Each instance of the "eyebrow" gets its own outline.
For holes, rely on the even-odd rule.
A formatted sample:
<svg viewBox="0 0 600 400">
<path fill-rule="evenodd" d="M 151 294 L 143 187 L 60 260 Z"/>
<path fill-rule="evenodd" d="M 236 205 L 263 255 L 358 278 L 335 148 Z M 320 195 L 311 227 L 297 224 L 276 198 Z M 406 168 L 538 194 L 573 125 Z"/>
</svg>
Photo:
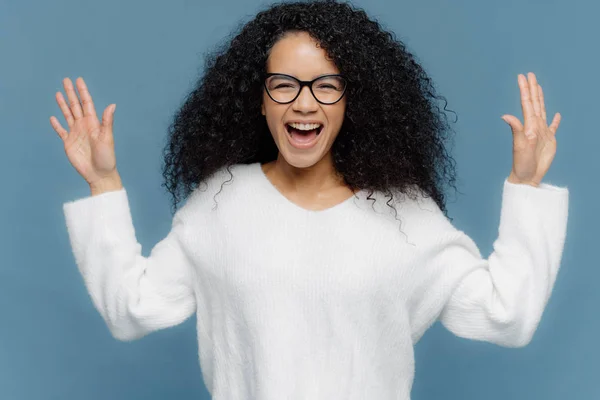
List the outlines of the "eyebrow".
<svg viewBox="0 0 600 400">
<path fill-rule="evenodd" d="M 338 72 L 328 72 L 330 73 L 326 73 L 315 76 L 314 76 L 308 81 L 312 80 L 319 79 L 317 78 L 333 75 L 342 75 Z M 281 72 L 271 72 L 267 71 L 267 74 L 285 75 L 289 77 L 292 77 L 301 81 L 303 80 L 292 74 Z"/>
</svg>

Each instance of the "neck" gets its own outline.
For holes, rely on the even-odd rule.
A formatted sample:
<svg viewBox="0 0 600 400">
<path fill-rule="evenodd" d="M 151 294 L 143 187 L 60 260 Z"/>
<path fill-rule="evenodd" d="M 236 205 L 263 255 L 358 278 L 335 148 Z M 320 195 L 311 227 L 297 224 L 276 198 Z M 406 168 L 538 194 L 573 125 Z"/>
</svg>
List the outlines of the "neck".
<svg viewBox="0 0 600 400">
<path fill-rule="evenodd" d="M 347 186 L 334 168 L 333 162 L 330 152 L 321 160 L 312 166 L 304 168 L 298 168 L 291 165 L 279 154 L 278 159 L 269 165 L 266 172 L 285 189 L 296 193 L 305 195 L 316 194 L 328 190 Z"/>
</svg>

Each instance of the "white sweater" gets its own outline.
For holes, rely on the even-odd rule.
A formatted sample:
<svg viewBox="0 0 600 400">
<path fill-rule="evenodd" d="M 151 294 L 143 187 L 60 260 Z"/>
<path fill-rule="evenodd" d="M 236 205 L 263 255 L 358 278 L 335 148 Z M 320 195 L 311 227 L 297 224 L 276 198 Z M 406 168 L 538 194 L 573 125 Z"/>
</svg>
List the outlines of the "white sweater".
<svg viewBox="0 0 600 400">
<path fill-rule="evenodd" d="M 545 184 L 537 188 L 505 182 L 498 239 L 489 258 L 484 259 L 471 239 L 453 226 L 430 198 L 397 199 L 398 222 L 380 193 L 375 204 L 363 193 L 325 211 L 308 211 L 287 200 L 267 179 L 259 164 L 233 166 L 233 181 L 226 170 L 221 170 L 195 191 L 175 216 L 170 234 L 153 248 L 149 257 L 143 257 L 136 238 L 125 189 L 64 204 L 64 212 L 75 258 L 94 304 L 117 339 L 133 340 L 153 331 L 179 324 L 196 312 L 200 364 L 205 384 L 215 400 L 352 399 L 409 400 L 414 373 L 413 346 L 437 319 L 457 336 L 509 346 L 523 346 L 530 341 L 549 298 L 558 271 L 564 243 L 568 209 L 568 190 Z"/>
</svg>

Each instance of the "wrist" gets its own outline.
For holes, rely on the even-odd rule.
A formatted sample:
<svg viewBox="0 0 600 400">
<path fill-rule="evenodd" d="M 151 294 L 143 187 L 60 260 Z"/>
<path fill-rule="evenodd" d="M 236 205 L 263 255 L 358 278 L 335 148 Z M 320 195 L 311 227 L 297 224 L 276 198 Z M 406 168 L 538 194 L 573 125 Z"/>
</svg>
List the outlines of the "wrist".
<svg viewBox="0 0 600 400">
<path fill-rule="evenodd" d="M 118 173 L 115 170 L 115 173 L 89 184 L 92 197 L 106 192 L 115 191 L 121 190 L 123 188 L 121 179 Z"/>
<path fill-rule="evenodd" d="M 511 172 L 511 173 L 507 179 L 507 181 L 513 184 L 524 184 L 529 185 L 534 187 L 538 187 L 540 183 L 532 180 L 523 180 L 518 178 L 514 172 Z"/>
</svg>

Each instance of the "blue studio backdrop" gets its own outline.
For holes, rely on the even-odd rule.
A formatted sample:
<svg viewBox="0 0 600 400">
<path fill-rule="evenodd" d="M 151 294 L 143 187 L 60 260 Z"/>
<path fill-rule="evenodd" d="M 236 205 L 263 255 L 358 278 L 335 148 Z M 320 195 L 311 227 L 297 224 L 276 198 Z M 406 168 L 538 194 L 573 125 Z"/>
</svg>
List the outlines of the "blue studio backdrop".
<svg viewBox="0 0 600 400">
<path fill-rule="evenodd" d="M 161 156 L 171 118 L 201 72 L 204 54 L 224 42 L 231 32 L 269 3 L 255 0 L 88 1 L 62 0 L 0 0 L 0 194 L 0 400 L 58 399 L 209 399 L 198 363 L 194 320 L 126 344 L 113 339 L 90 301 L 72 256 L 62 211 L 62 203 L 89 195 L 88 187 L 67 161 L 60 140 L 48 122 L 49 115 L 61 115 L 53 97 L 64 77 L 84 76 L 99 110 L 116 102 L 115 135 L 118 166 L 129 195 L 137 237 L 146 254 L 169 231 L 171 220 L 169 197 L 161 186 Z M 564 116 L 558 135 L 558 154 L 545 181 L 571 189 L 570 218 L 563 261 L 554 292 L 532 343 L 523 349 L 508 349 L 456 338 L 437 323 L 416 346 L 416 376 L 413 399 L 559 400 L 600 398 L 600 342 L 600 268 L 593 254 L 599 235 L 598 184 L 600 137 L 597 126 L 600 55 L 598 48 L 600 3 L 590 0 L 501 0 L 430 0 L 408 1 L 360 0 L 354 2 L 402 39 L 421 61 L 458 117 L 453 151 L 458 164 L 460 195 L 450 196 L 449 211 L 455 225 L 470 235 L 485 255 L 490 254 L 498 226 L 502 185 L 511 168 L 511 131 L 500 117 L 507 112 L 522 117 L 516 75 L 534 70 L 544 88 L 549 115 L 559 111 Z"/>
</svg>

